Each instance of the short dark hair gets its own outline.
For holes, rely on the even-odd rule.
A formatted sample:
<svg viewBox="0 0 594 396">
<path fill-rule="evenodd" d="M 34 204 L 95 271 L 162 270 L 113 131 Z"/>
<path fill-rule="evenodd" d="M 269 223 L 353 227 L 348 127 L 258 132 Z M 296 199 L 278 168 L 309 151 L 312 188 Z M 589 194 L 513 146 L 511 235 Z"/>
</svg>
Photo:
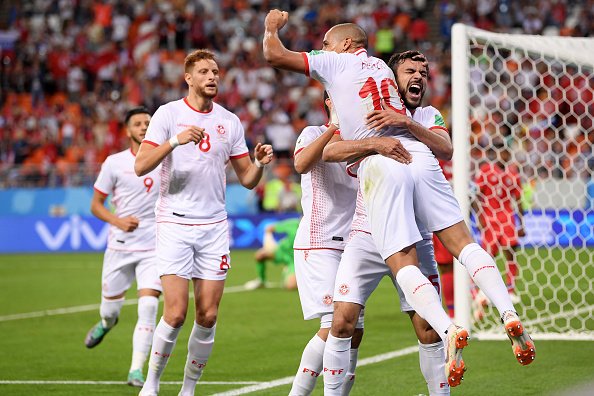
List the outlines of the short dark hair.
<svg viewBox="0 0 594 396">
<path fill-rule="evenodd" d="M 151 115 L 149 111 L 146 107 L 142 106 L 138 106 L 140 107 L 136 107 L 129 110 L 128 111 L 125 116 L 125 124 L 127 125 L 130 120 L 134 115 L 141 114 L 146 114 Z"/>
<path fill-rule="evenodd" d="M 330 116 L 330 110 L 326 104 L 326 99 L 329 99 L 329 94 L 326 92 L 328 91 L 324 91 L 323 97 L 323 101 L 324 109 L 329 120 Z"/>
<path fill-rule="evenodd" d="M 394 71 L 396 66 L 404 62 L 405 60 L 410 59 L 413 61 L 425 63 L 427 73 L 429 73 L 429 65 L 426 56 L 422 53 L 418 51 L 414 50 L 410 50 L 399 53 L 396 53 L 391 56 L 388 62 L 388 66 Z"/>
</svg>

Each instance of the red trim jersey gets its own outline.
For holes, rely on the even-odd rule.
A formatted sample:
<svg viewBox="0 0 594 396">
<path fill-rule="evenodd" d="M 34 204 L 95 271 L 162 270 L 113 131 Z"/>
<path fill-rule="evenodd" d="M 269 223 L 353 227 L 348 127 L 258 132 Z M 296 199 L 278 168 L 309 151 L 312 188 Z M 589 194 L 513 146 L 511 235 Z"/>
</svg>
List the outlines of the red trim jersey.
<svg viewBox="0 0 594 396">
<path fill-rule="evenodd" d="M 355 200 L 357 188 L 357 181 L 345 173 L 345 163 L 330 163 L 319 160 L 309 172 L 301 176 L 303 218 L 301 219 L 294 244 L 294 249 L 318 249 L 325 248 L 343 250 L 348 237 L 355 207 Z M 302 132 L 296 141 L 295 155 L 317 139 L 327 130 L 327 126 L 308 126 Z"/>
<path fill-rule="evenodd" d="M 443 118 L 438 110 L 431 106 L 416 108 L 412 116 L 413 120 L 422 125 L 422 126 L 431 130 L 438 129 L 442 129 L 447 132 Z M 355 231 L 362 231 L 367 233 L 371 233 L 371 229 L 367 219 L 367 215 L 360 190 L 358 191 L 355 214 L 353 220 L 352 229 Z M 432 235 L 423 224 L 418 224 L 423 239 L 431 239 Z"/>
<path fill-rule="evenodd" d="M 112 225 L 109 227 L 108 242 L 107 246 L 111 249 L 125 251 L 146 251 L 155 249 L 155 204 L 158 197 L 160 186 L 160 166 L 143 177 L 136 176 L 134 169 L 135 157 L 130 149 L 108 156 L 103 165 L 93 188 L 105 197 L 112 195 L 111 202 L 115 209 L 115 214 L 119 217 L 135 216 L 139 221 L 139 227 L 132 232 L 126 232 Z"/>
<path fill-rule="evenodd" d="M 507 222 L 512 219 L 515 212 L 514 203 L 520 196 L 522 191 L 520 177 L 518 173 L 513 168 L 503 169 L 497 165 L 492 163 L 485 163 L 480 166 L 478 174 L 475 181 L 478 191 L 478 197 L 481 203 L 481 214 L 487 222 Z"/>
<path fill-rule="evenodd" d="M 356 140 L 374 136 L 390 136 L 398 138 L 409 152 L 419 152 L 430 153 L 429 148 L 417 139 L 405 128 L 394 127 L 384 128 L 380 130 L 368 129 L 366 122 L 366 115 L 373 110 L 382 110 L 385 105 L 402 114 L 410 114 L 404 105 L 398 92 L 393 72 L 383 60 L 367 55 L 366 49 L 360 49 L 353 53 L 338 53 L 330 51 L 312 51 L 308 53 L 303 53 L 306 65 L 305 73 L 323 84 L 332 101 L 337 113 L 341 129 L 341 135 L 344 140 Z M 443 123 L 434 125 L 445 128 Z"/>
<path fill-rule="evenodd" d="M 144 142 L 157 146 L 162 144 L 191 126 L 196 126 L 205 129 L 204 137 L 199 144 L 190 143 L 176 147 L 163 161 L 161 172 L 161 187 L 156 209 L 156 222 L 171 222 L 192 225 L 213 223 L 225 220 L 227 216 L 225 208 L 225 168 L 229 160 L 249 155 L 245 140 L 243 127 L 238 117 L 215 102 L 210 112 L 201 112 L 191 107 L 185 98 L 160 106 L 151 119 Z"/>
</svg>

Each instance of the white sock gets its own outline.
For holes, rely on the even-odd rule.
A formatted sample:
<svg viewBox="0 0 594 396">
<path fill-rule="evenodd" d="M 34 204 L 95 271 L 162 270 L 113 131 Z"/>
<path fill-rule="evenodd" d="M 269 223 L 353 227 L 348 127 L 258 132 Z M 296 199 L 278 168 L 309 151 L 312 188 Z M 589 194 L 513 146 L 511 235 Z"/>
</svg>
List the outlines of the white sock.
<svg viewBox="0 0 594 396">
<path fill-rule="evenodd" d="M 345 377 L 342 389 L 341 396 L 348 396 L 351 391 L 355 381 L 355 371 L 358 359 L 358 349 L 350 349 L 350 358 L 349 367 Z"/>
<path fill-rule="evenodd" d="M 194 322 L 194 325 L 188 343 L 188 353 L 184 373 L 184 381 L 179 396 L 193 396 L 197 382 L 200 378 L 206 365 L 213 348 L 216 328 L 216 324 L 212 328 L 208 328 L 201 326 Z"/>
<path fill-rule="evenodd" d="M 103 297 L 100 306 L 100 313 L 102 324 L 104 328 L 110 328 L 114 326 L 119 315 L 124 302 L 125 298 L 121 298 L 116 300 L 109 300 Z"/>
<path fill-rule="evenodd" d="M 323 367 L 323 359 L 326 342 L 324 341 L 316 334 L 308 343 L 303 351 L 299 367 L 289 394 L 291 396 L 299 396 L 310 395 L 315 387 L 317 379 L 320 374 Z"/>
<path fill-rule="evenodd" d="M 463 248 L 459 256 L 459 260 L 466 268 L 471 278 L 474 282 L 484 293 L 495 306 L 500 314 L 508 310 L 515 311 L 514 307 L 500 273 L 493 259 L 485 250 L 475 243 L 470 243 Z"/>
<path fill-rule="evenodd" d="M 169 325 L 161 318 L 156 328 L 155 328 L 149 364 L 146 381 L 142 389 L 151 392 L 158 393 L 160 378 L 163 372 L 174 347 L 181 328 L 174 328 Z"/>
<path fill-rule="evenodd" d="M 419 359 L 421 371 L 426 381 L 430 396 L 437 395 L 450 395 L 450 390 L 445 373 L 445 352 L 444 343 L 441 341 L 433 344 L 423 344 L 419 342 Z"/>
<path fill-rule="evenodd" d="M 349 365 L 349 354 L 352 337 L 344 338 L 339 338 L 335 337 L 331 334 L 329 334 L 326 343 L 323 359 L 324 389 L 324 396 L 330 396 L 334 395 L 341 396 L 341 390 Z"/>
<path fill-rule="evenodd" d="M 153 296 L 143 296 L 138 299 L 138 318 L 133 335 L 133 353 L 130 371 L 138 370 L 138 369 L 142 370 L 151 348 L 156 321 L 156 317 L 158 309 L 159 299 Z"/>
<path fill-rule="evenodd" d="M 411 265 L 407 265 L 398 271 L 396 278 L 397 282 L 404 294 L 407 301 L 413 309 L 435 329 L 442 339 L 445 340 L 448 327 L 453 324 L 451 320 L 444 310 L 438 294 L 433 285 L 421 272 L 418 267 Z"/>
</svg>

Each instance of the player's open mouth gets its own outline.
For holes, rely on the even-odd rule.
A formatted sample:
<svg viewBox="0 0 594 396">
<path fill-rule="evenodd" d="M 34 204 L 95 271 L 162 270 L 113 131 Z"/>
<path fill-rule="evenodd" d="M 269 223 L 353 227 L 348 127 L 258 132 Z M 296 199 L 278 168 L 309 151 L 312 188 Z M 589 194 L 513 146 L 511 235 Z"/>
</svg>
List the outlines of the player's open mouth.
<svg viewBox="0 0 594 396">
<path fill-rule="evenodd" d="M 409 86 L 408 91 L 409 95 L 413 98 L 415 98 L 415 99 L 420 97 L 422 92 L 422 88 L 420 84 L 418 83 L 414 83 Z"/>
</svg>

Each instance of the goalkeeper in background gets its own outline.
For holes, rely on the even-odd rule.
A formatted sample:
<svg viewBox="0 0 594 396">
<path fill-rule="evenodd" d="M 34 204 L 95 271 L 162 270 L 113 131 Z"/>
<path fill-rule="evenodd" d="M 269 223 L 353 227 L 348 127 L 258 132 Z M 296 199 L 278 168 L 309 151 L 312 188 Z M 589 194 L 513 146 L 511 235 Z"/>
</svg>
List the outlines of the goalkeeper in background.
<svg viewBox="0 0 594 396">
<path fill-rule="evenodd" d="M 511 162 L 511 153 L 506 143 L 501 139 L 495 138 L 487 153 L 487 161 L 481 165 L 475 180 L 477 191 L 477 196 L 473 203 L 473 207 L 477 215 L 480 228 L 483 247 L 494 257 L 501 251 L 506 259 L 506 282 L 510 296 L 515 303 L 520 301 L 515 295 L 515 279 L 518 273 L 515 251 L 519 245 L 519 238 L 525 235 L 523 224 L 522 197 L 522 186 L 518 170 Z M 516 214 L 519 220 L 516 225 Z"/>
<path fill-rule="evenodd" d="M 257 278 L 246 283 L 245 288 L 251 290 L 259 288 L 263 288 L 267 286 L 266 268 L 267 261 L 271 260 L 276 265 L 283 265 L 283 288 L 290 290 L 295 290 L 297 286 L 295 274 L 293 245 L 299 223 L 299 218 L 292 218 L 270 224 L 266 228 L 263 240 L 263 247 L 257 250 L 255 254 L 256 264 Z M 277 242 L 274 237 L 273 233 L 282 234 L 286 234 L 283 238 Z"/>
</svg>

